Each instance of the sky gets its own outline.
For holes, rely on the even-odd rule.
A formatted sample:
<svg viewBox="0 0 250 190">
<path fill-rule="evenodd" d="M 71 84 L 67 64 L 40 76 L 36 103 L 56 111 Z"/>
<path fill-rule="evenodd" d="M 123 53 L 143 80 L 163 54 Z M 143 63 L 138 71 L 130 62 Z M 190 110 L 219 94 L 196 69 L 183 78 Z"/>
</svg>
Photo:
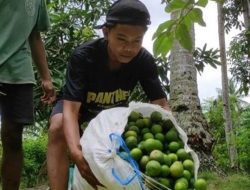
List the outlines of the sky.
<svg viewBox="0 0 250 190">
<path fill-rule="evenodd" d="M 217 7 L 215 2 L 209 1 L 209 2 L 205 9 L 203 9 L 203 18 L 206 23 L 206 27 L 202 27 L 195 24 L 195 31 L 196 39 L 195 46 L 202 48 L 206 42 L 207 44 L 207 49 L 211 48 L 216 49 L 219 47 L 218 35 L 217 20 Z M 207 99 L 212 98 L 217 98 L 217 88 L 221 89 L 221 69 L 219 66 L 216 70 L 210 66 L 206 66 L 203 73 L 200 76 L 198 72 L 197 74 L 198 91 L 200 100 L 202 102 Z M 160 24 L 169 19 L 169 15 L 164 11 L 165 5 L 161 5 L 161 0 L 140 0 L 145 4 L 149 11 L 151 16 L 151 24 L 144 38 L 143 46 L 151 52 L 152 52 L 152 45 L 153 47 L 152 36 L 156 30 L 159 25 Z M 240 31 L 234 30 L 227 35 L 226 36 L 226 47 L 228 47 L 231 38 L 236 35 Z M 230 76 L 230 73 L 227 74 Z"/>
</svg>

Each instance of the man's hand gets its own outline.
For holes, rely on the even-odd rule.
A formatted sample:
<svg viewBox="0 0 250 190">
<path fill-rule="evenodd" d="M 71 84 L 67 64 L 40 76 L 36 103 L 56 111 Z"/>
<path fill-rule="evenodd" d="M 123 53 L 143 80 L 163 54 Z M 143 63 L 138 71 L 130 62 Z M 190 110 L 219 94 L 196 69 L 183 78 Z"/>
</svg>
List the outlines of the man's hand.
<svg viewBox="0 0 250 190">
<path fill-rule="evenodd" d="M 51 80 L 45 80 L 47 81 L 42 81 L 41 85 L 44 93 L 42 97 L 41 96 L 41 101 L 45 104 L 51 105 L 55 100 L 56 98 L 56 93 L 53 85 Z"/>
<path fill-rule="evenodd" d="M 89 166 L 89 165 L 83 156 L 81 150 L 80 150 L 76 152 L 78 153 L 71 154 L 72 159 L 73 161 L 76 165 L 82 177 L 96 190 L 99 188 L 96 186 L 103 186 L 97 179 L 94 175 Z"/>
</svg>

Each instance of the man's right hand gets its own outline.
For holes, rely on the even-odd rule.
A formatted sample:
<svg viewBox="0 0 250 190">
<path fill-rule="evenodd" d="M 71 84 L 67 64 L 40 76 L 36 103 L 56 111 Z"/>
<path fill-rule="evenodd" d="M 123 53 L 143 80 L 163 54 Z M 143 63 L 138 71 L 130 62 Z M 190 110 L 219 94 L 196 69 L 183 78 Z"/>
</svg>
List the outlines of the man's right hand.
<svg viewBox="0 0 250 190">
<path fill-rule="evenodd" d="M 76 165 L 82 177 L 96 190 L 99 188 L 96 186 L 103 186 L 97 179 L 94 175 L 89 166 L 89 165 L 83 156 L 81 150 L 80 150 L 75 153 L 71 154 L 72 160 Z"/>
</svg>

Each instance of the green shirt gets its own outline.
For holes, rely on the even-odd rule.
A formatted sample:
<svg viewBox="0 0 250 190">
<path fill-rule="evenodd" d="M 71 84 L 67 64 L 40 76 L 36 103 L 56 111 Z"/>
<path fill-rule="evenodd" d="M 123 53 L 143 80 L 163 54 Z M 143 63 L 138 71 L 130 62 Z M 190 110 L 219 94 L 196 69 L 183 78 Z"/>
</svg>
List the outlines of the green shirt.
<svg viewBox="0 0 250 190">
<path fill-rule="evenodd" d="M 0 83 L 20 84 L 31 83 L 35 83 L 34 74 L 32 64 L 32 58 L 28 39 L 30 34 L 34 30 L 39 31 L 44 31 L 48 29 L 49 25 L 49 20 L 44 0 L 0 0 Z"/>
</svg>

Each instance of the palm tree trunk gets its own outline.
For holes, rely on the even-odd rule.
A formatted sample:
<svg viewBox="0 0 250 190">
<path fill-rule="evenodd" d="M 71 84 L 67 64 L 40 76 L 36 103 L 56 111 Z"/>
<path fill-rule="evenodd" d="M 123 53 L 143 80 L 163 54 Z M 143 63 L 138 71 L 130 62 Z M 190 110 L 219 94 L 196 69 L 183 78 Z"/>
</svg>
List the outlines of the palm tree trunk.
<svg viewBox="0 0 250 190">
<path fill-rule="evenodd" d="M 179 124 L 184 130 L 187 133 L 189 141 L 188 142 L 191 147 L 199 154 L 201 165 L 204 165 L 205 167 L 209 167 L 205 161 L 211 160 L 211 148 L 213 143 L 213 139 L 208 130 L 208 125 L 204 116 L 201 109 L 200 101 L 198 96 L 197 79 L 197 74 L 196 69 L 194 65 L 193 54 L 184 48 L 176 41 L 171 51 L 171 55 L 170 57 L 171 61 L 170 70 L 170 102 L 173 113 Z M 194 43 L 194 27 L 192 27 L 191 32 L 193 39 L 193 45 Z M 173 19 L 177 16 L 178 12 L 170 14 Z"/>
<path fill-rule="evenodd" d="M 224 26 L 225 20 L 224 22 L 223 7 L 223 3 L 219 2 L 217 3 L 218 19 L 218 31 L 219 37 L 220 57 L 221 63 L 222 83 L 222 92 L 223 106 L 223 110 L 225 122 L 225 132 L 228 151 L 229 156 L 230 160 L 231 168 L 237 168 L 237 151 L 235 141 L 234 133 L 232 123 L 231 112 L 230 108 L 229 95 L 228 89 L 229 89 L 228 85 L 227 66 L 225 42 L 225 31 Z"/>
</svg>

